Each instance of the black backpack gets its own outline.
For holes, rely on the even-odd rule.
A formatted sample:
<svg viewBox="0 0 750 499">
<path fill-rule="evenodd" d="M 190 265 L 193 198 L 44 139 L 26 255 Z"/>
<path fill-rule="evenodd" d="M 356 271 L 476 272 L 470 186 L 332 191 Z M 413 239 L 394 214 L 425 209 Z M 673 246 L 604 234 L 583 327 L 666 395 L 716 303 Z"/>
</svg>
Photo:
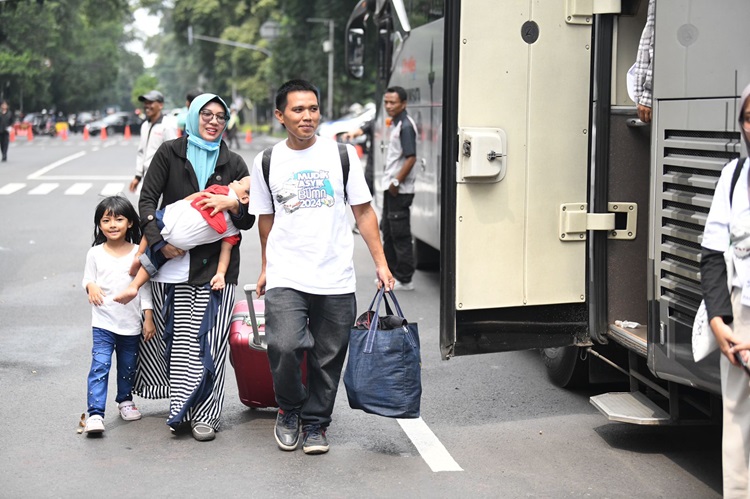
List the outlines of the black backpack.
<svg viewBox="0 0 750 499">
<path fill-rule="evenodd" d="M 346 145 L 339 143 L 338 146 L 343 175 L 344 197 L 346 203 L 348 199 L 346 192 L 346 187 L 348 180 L 350 166 L 348 153 Z M 273 146 L 268 148 L 263 151 L 262 164 L 262 170 L 264 179 L 270 193 L 271 191 L 269 178 L 270 172 L 270 165 Z M 272 206 L 275 212 L 275 205 L 273 202 L 273 196 L 271 193 Z"/>
</svg>

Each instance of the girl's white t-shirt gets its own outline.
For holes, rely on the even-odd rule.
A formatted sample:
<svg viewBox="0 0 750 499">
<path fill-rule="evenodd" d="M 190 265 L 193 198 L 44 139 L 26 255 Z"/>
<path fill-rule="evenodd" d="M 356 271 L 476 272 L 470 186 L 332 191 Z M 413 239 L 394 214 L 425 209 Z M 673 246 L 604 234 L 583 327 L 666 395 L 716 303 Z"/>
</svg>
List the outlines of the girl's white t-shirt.
<svg viewBox="0 0 750 499">
<path fill-rule="evenodd" d="M 101 328 L 120 335 L 133 336 L 141 334 L 142 329 L 141 318 L 141 310 L 152 309 L 152 295 L 148 284 L 142 286 L 137 297 L 125 305 L 113 301 L 114 297 L 132 283 L 133 277 L 128 274 L 139 246 L 134 245 L 127 255 L 120 257 L 112 255 L 106 251 L 103 243 L 88 249 L 82 284 L 84 292 L 88 284 L 93 282 L 100 287 L 104 295 L 103 304 L 99 306 L 92 305 L 92 327 Z"/>
<path fill-rule="evenodd" d="M 275 214 L 274 222 L 266 244 L 266 288 L 287 287 L 313 294 L 325 295 L 355 292 L 356 282 L 353 261 L 353 237 L 346 213 L 347 208 L 344 198 L 343 171 L 336 141 L 318 136 L 313 146 L 303 150 L 291 150 L 284 140 L 274 146 L 270 165 L 269 182 L 274 195 L 273 204 L 262 170 L 262 152 L 253 162 L 249 210 L 256 214 Z M 347 145 L 350 165 L 346 194 L 350 205 L 368 204 L 372 198 L 364 178 L 361 163 L 353 147 Z"/>
</svg>

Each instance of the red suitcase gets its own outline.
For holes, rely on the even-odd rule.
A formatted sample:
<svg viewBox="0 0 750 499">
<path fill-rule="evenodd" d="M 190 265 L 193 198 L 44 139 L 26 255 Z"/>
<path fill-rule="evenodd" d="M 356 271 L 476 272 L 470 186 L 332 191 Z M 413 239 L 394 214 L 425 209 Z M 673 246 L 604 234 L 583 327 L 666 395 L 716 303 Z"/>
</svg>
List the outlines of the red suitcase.
<svg viewBox="0 0 750 499">
<path fill-rule="evenodd" d="M 229 338 L 230 352 L 230 360 L 235 372 L 240 400 L 244 405 L 256 408 L 277 407 L 267 352 L 267 345 L 265 337 L 264 316 L 264 300 L 260 299 L 253 300 L 252 296 L 256 287 L 255 283 L 243 286 L 247 299 L 236 303 L 233 312 Z M 306 382 L 306 356 L 302 365 L 303 382 Z M 253 306 L 248 308 L 248 302 Z"/>
</svg>

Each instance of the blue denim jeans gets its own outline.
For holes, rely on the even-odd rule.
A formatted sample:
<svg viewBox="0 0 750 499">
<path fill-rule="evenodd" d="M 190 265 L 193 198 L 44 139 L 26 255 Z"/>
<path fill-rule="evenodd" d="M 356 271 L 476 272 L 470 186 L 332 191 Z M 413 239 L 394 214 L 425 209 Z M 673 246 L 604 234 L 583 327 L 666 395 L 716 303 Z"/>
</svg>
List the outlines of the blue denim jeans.
<svg viewBox="0 0 750 499">
<path fill-rule="evenodd" d="M 112 353 L 116 352 L 117 364 L 117 391 L 116 402 L 120 403 L 127 400 L 132 400 L 132 392 L 137 365 L 137 360 L 140 335 L 131 336 L 119 335 L 103 329 L 94 327 L 93 332 L 92 362 L 88 378 L 88 415 L 99 415 L 104 416 L 108 389 L 108 380 L 112 362 Z"/>
<path fill-rule="evenodd" d="M 339 382 L 348 347 L 349 333 L 356 316 L 356 299 L 354 293 L 339 295 L 315 295 L 288 288 L 274 288 L 267 291 L 265 305 L 266 332 L 269 359 L 277 402 L 280 408 L 285 410 L 300 409 L 302 422 L 306 424 L 318 424 L 326 428 L 330 423 Z M 300 363 L 307 351 L 307 390 L 302 382 Z"/>
</svg>

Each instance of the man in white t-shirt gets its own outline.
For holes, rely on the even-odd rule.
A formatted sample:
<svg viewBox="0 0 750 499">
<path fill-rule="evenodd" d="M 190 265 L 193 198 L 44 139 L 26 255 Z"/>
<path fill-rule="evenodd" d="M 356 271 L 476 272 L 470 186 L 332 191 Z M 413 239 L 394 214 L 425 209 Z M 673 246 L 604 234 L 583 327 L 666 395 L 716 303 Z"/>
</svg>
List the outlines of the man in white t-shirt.
<svg viewBox="0 0 750 499">
<path fill-rule="evenodd" d="M 269 358 L 279 410 L 275 428 L 276 441 L 281 450 L 294 451 L 300 440 L 300 427 L 303 452 L 310 454 L 326 453 L 329 447 L 326 435 L 348 346 L 349 332 L 356 316 L 355 279 L 353 260 L 353 236 L 347 219 L 346 202 L 350 205 L 361 233 L 371 253 L 380 283 L 392 290 L 395 281 L 388 267 L 380 240 L 376 215 L 370 205 L 371 198 L 357 154 L 352 146 L 347 146 L 350 168 L 346 187 L 337 142 L 316 135 L 320 117 L 318 88 L 303 80 L 291 80 L 281 86 L 276 96 L 275 116 L 286 130 L 287 139 L 273 146 L 267 184 L 262 169 L 262 153 L 255 158 L 251 175 L 250 211 L 259 215 L 258 224 L 262 254 L 262 269 L 257 286 L 258 295 L 265 294 L 265 323 Z M 306 351 L 308 388 L 303 386 L 300 365 Z"/>
<path fill-rule="evenodd" d="M 141 125 L 139 143 L 136 159 L 136 173 L 129 186 L 130 192 L 140 192 L 139 188 L 143 177 L 145 176 L 156 151 L 164 142 L 177 138 L 177 129 L 165 122 L 162 112 L 164 104 L 164 95 L 155 89 L 147 93 L 138 97 L 139 101 L 143 102 L 146 119 Z"/>
</svg>

